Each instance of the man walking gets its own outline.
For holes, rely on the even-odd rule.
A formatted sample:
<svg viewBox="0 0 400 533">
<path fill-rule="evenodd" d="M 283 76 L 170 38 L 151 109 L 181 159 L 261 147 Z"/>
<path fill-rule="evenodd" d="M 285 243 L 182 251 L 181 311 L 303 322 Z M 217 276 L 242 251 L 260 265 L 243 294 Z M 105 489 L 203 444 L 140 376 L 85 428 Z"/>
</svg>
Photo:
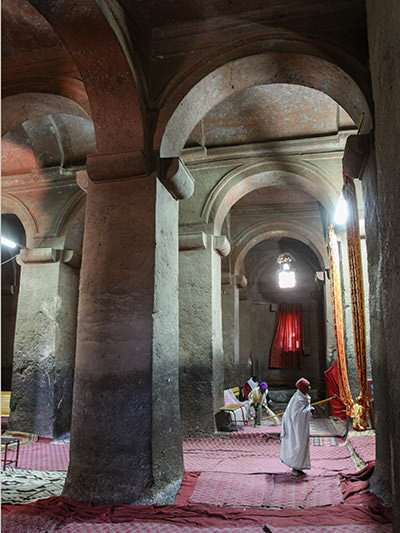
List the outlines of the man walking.
<svg viewBox="0 0 400 533">
<path fill-rule="evenodd" d="M 310 412 L 315 409 L 310 404 L 311 398 L 309 394 L 311 389 L 310 382 L 304 378 L 300 378 L 296 383 L 297 390 L 290 400 L 282 419 L 281 442 L 281 448 L 280 457 L 282 462 L 286 465 L 292 468 L 292 475 L 297 476 L 306 475 L 302 470 L 311 468 L 310 458 L 309 437 Z"/>
</svg>

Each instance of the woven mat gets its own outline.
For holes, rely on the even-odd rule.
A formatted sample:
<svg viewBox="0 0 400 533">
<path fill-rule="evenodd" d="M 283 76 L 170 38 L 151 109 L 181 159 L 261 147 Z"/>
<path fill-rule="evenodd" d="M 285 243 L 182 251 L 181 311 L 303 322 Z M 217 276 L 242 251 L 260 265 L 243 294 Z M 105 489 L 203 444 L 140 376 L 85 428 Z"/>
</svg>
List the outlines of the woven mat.
<svg viewBox="0 0 400 533">
<path fill-rule="evenodd" d="M 338 441 L 337 437 L 311 437 L 311 444 L 314 446 L 338 446 Z"/>
<path fill-rule="evenodd" d="M 67 471 L 69 460 L 69 444 L 62 444 L 54 445 L 49 442 L 43 442 L 39 440 L 38 442 L 32 442 L 27 445 L 20 448 L 18 466 L 20 468 L 32 470 L 43 470 L 45 471 L 52 470 Z M 14 449 L 9 452 L 10 459 L 14 457 L 16 450 Z"/>
<path fill-rule="evenodd" d="M 233 473 L 205 472 L 200 475 L 190 499 L 190 503 L 201 503 L 209 505 L 217 505 L 237 507 L 255 507 L 292 508 L 305 508 L 328 505 L 335 505 L 343 502 L 340 486 L 340 480 L 338 476 L 295 478 L 289 473 L 273 475 L 263 474 L 250 475 Z"/>
<path fill-rule="evenodd" d="M 20 439 L 20 446 L 32 443 L 38 441 L 38 436 L 34 434 L 14 431 L 7 430 L 1 434 L 1 437 L 16 438 Z M 17 447 L 17 443 L 12 443 L 14 444 L 9 444 L 8 449 L 12 449 Z M 3 444 L 1 447 L 1 452 L 4 452 L 5 447 Z"/>
<path fill-rule="evenodd" d="M 270 526 L 265 530 L 271 533 L 392 533 L 392 526 L 389 524 L 340 524 L 340 526 L 306 526 L 302 527 L 297 526 L 289 527 L 274 527 Z"/>
<path fill-rule="evenodd" d="M 288 468 L 280 460 L 280 442 L 274 439 L 266 440 L 262 438 L 254 439 L 197 439 L 187 440 L 183 442 L 185 472 L 223 472 L 249 474 L 267 473 L 274 474 L 287 472 Z M 322 446 L 310 446 L 310 452 L 312 468 L 309 473 L 314 476 L 319 476 L 327 474 L 347 473 L 356 471 L 356 466 L 351 457 L 351 452 L 346 445 L 338 446 L 329 446 L 327 444 Z"/>
<path fill-rule="evenodd" d="M 1 475 L 1 504 L 23 504 L 32 502 L 52 496 L 57 496 L 61 495 L 65 480 L 66 472 L 39 471 L 8 467 Z"/>
<path fill-rule="evenodd" d="M 367 463 L 375 460 L 376 454 L 376 445 L 375 434 L 368 434 L 364 435 L 348 436 L 348 443 L 350 444 L 354 451 L 361 459 L 365 463 Z"/>
<path fill-rule="evenodd" d="M 218 528 L 208 527 L 197 527 L 172 524 L 167 522 L 148 522 L 92 523 L 73 522 L 68 524 L 63 524 L 54 519 L 37 516 L 15 515 L 2 514 L 2 528 L 9 533 L 35 533 L 42 532 L 51 533 L 61 531 L 65 533 L 112 533 L 116 532 L 123 533 L 232 533 L 260 533 L 265 531 L 262 526 L 240 526 L 236 528 L 231 526 Z"/>
<path fill-rule="evenodd" d="M 310 436 L 337 436 L 342 437 L 346 432 L 346 422 L 338 419 L 328 418 L 315 418 L 311 417 L 310 422 Z"/>
</svg>

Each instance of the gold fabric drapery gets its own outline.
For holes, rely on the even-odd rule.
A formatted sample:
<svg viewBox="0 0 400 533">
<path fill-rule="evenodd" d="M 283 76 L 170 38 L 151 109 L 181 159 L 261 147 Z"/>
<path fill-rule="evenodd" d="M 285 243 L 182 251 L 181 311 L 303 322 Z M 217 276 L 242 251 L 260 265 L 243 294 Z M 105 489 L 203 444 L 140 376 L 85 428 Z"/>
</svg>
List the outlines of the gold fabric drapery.
<svg viewBox="0 0 400 533">
<path fill-rule="evenodd" d="M 344 174 L 344 181 L 343 194 L 348 206 L 348 215 L 346 227 L 351 293 L 355 354 L 357 374 L 360 387 L 360 394 L 354 403 L 351 393 L 348 379 L 344 340 L 342 305 L 342 293 L 340 271 L 340 261 L 337 240 L 332 224 L 328 230 L 328 243 L 330 266 L 331 291 L 334 310 L 334 319 L 338 364 L 338 376 L 340 397 L 346 407 L 346 414 L 353 419 L 353 427 L 358 430 L 365 430 L 368 426 L 368 416 L 369 405 L 367 391 L 366 344 L 363 278 L 358 213 L 355 186 L 352 179 Z"/>
<path fill-rule="evenodd" d="M 365 313 L 362 263 L 358 213 L 356 193 L 355 187 L 353 179 L 344 174 L 343 178 L 344 180 L 343 194 L 348 206 L 348 215 L 346 227 L 348 249 L 352 310 L 355 354 L 357 374 L 360 387 L 360 393 L 353 408 L 354 413 L 357 417 L 358 423 L 361 429 L 368 427 L 368 417 L 369 405 L 367 389 L 366 329 L 365 326 Z"/>
<path fill-rule="evenodd" d="M 353 427 L 358 430 L 365 430 L 368 426 L 368 416 L 369 405 L 367 391 L 366 344 L 364 299 L 363 280 L 358 212 L 355 187 L 352 179 L 344 175 L 344 181 L 343 194 L 348 206 L 348 215 L 346 228 L 348 251 L 352 309 L 356 366 L 358 379 L 360 387 L 360 393 L 355 403 L 352 397 L 348 380 L 347 367 L 344 343 L 340 266 L 340 261 L 336 236 L 332 224 L 328 229 L 331 289 L 334 312 L 334 321 L 338 360 L 338 375 L 340 397 L 346 407 L 346 412 L 353 420 Z"/>
<path fill-rule="evenodd" d="M 351 417 L 354 404 L 351 393 L 348 378 L 345 350 L 342 305 L 341 279 L 340 272 L 340 260 L 337 241 L 333 226 L 331 224 L 328 229 L 328 247 L 329 255 L 330 275 L 331 293 L 333 309 L 335 335 L 337 350 L 338 372 L 338 381 L 340 398 L 346 407 L 346 414 Z"/>
</svg>

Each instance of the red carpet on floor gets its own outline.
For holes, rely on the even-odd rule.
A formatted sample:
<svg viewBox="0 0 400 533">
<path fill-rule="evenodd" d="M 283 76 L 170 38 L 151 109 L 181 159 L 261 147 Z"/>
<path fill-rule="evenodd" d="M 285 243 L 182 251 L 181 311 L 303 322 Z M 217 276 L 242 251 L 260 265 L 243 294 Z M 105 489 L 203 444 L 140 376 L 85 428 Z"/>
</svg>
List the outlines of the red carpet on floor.
<svg viewBox="0 0 400 533">
<path fill-rule="evenodd" d="M 360 436 L 353 436 L 349 437 L 348 441 L 356 453 L 362 460 L 365 463 L 375 460 L 375 450 L 376 446 L 375 439 L 375 435 L 364 435 Z"/>
<path fill-rule="evenodd" d="M 292 533 L 384 533 L 391 530 L 391 511 L 381 505 L 380 500 L 368 492 L 368 480 L 373 468 L 373 462 L 369 462 L 369 468 L 354 475 L 355 467 L 348 447 L 339 445 L 341 439 L 330 437 L 311 438 L 310 447 L 312 467 L 305 478 L 291 478 L 289 468 L 280 462 L 279 426 L 263 426 L 259 428 L 248 428 L 223 438 L 185 440 L 183 446 L 186 474 L 174 505 L 158 506 L 94 506 L 59 497 L 50 498 L 24 505 L 3 505 L 2 530 L 8 533 L 61 531 L 65 533 L 94 532 L 121 532 L 166 533 L 187 532 L 218 533 L 227 532 L 254 533 L 259 532 Z M 52 444 L 42 441 L 21 447 L 19 467 L 37 470 L 68 470 L 69 444 Z M 365 460 L 375 456 L 374 440 L 356 436 L 352 444 Z M 274 507 L 277 509 L 252 507 L 255 505 Z"/>
<path fill-rule="evenodd" d="M 295 478 L 289 473 L 273 475 L 259 474 L 252 475 L 214 472 L 205 472 L 200 474 L 192 495 L 188 498 L 190 503 L 199 503 L 211 505 L 256 507 L 289 508 L 305 508 L 329 505 L 336 505 L 343 502 L 339 476 L 331 476 L 314 478 L 309 476 L 302 478 Z"/>
<path fill-rule="evenodd" d="M 32 443 L 20 447 L 18 464 L 18 468 L 36 470 L 50 470 L 65 471 L 68 469 L 69 457 L 69 444 L 54 444 L 44 441 L 38 440 L 40 441 Z M 8 453 L 8 458 L 14 458 L 16 451 L 13 450 Z"/>
<path fill-rule="evenodd" d="M 280 441 L 274 439 L 266 440 L 262 437 L 254 435 L 248 439 L 243 438 L 227 439 L 196 439 L 184 441 L 183 446 L 185 471 L 190 472 L 200 471 L 207 472 L 226 472 L 246 474 L 266 473 L 275 474 L 288 472 L 288 468 L 280 462 Z M 312 467 L 308 473 L 313 476 L 332 475 L 332 474 L 354 472 L 355 466 L 349 449 L 346 445 L 340 446 L 310 445 L 310 451 Z"/>
<path fill-rule="evenodd" d="M 204 528 L 238 528 L 266 526 L 270 529 L 282 527 L 307 527 L 309 531 L 323 531 L 311 528 L 334 526 L 341 532 L 346 530 L 342 526 L 357 525 L 370 525 L 379 524 L 381 527 L 392 522 L 390 509 L 383 507 L 375 496 L 367 493 L 363 495 L 363 501 L 357 505 L 341 504 L 327 507 L 314 507 L 307 509 L 289 509 L 281 510 L 249 508 L 233 508 L 217 506 L 195 505 L 179 506 L 175 505 L 155 506 L 102 505 L 96 506 L 60 497 L 50 498 L 21 506 L 3 506 L 2 524 L 7 532 L 20 531 L 30 531 L 23 529 L 10 529 L 10 527 L 18 528 L 23 521 L 26 525 L 36 520 L 41 521 L 49 520 L 59 524 L 58 531 L 62 529 L 64 524 L 89 523 L 120 524 L 126 522 L 152 522 Z M 50 528 L 41 530 L 49 532 L 55 530 Z"/>
</svg>

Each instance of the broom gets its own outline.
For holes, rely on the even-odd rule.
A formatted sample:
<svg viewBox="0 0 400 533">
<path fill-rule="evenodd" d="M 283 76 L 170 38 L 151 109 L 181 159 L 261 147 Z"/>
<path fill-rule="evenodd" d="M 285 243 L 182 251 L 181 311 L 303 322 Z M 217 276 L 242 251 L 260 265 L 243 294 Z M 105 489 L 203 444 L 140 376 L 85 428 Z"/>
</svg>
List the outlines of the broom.
<svg viewBox="0 0 400 533">
<path fill-rule="evenodd" d="M 335 395 L 329 398 L 312 403 L 309 405 L 312 406 L 321 405 L 329 401 L 334 399 L 338 399 L 338 397 L 339 396 Z M 278 413 L 271 416 L 269 416 L 264 419 L 265 420 L 280 416 L 283 416 L 284 412 L 280 412 L 282 413 Z"/>
</svg>

